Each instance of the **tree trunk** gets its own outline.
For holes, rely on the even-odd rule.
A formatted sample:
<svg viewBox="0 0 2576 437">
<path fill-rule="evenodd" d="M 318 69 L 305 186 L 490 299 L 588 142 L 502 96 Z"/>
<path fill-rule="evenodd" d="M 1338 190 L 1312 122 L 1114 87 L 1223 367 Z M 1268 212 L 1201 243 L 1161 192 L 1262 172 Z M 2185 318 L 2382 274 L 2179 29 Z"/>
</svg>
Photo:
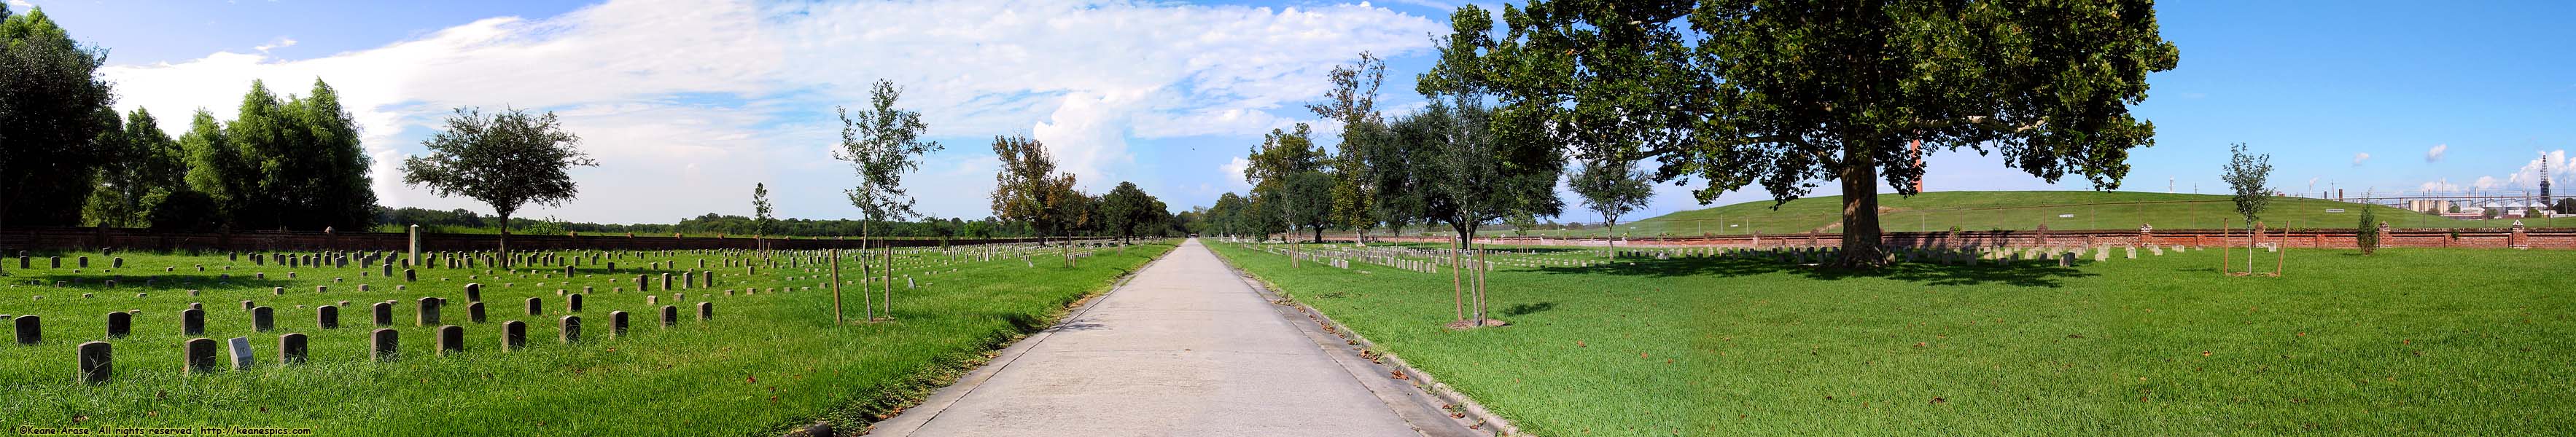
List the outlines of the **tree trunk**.
<svg viewBox="0 0 2576 437">
<path fill-rule="evenodd" d="M 1840 267 L 1872 269 L 1887 265 L 1887 257 L 1881 243 L 1876 187 L 1878 179 L 1874 160 L 1858 145 L 1846 145 L 1839 179 L 1843 190 L 1841 256 L 1836 265 Z"/>
<path fill-rule="evenodd" d="M 510 220 L 511 214 L 508 212 L 501 212 L 499 216 L 501 220 L 499 239 L 499 245 L 500 255 L 497 259 L 502 269 L 509 269 L 509 253 L 507 247 L 507 240 L 509 236 Z"/>
<path fill-rule="evenodd" d="M 864 261 L 860 263 L 862 267 L 862 281 L 861 294 L 863 298 L 863 317 L 868 321 L 872 322 L 876 320 L 871 289 L 867 284 L 873 277 L 873 262 Z M 870 240 L 872 220 L 862 219 L 862 227 L 860 256 L 866 257 L 872 245 Z"/>
</svg>

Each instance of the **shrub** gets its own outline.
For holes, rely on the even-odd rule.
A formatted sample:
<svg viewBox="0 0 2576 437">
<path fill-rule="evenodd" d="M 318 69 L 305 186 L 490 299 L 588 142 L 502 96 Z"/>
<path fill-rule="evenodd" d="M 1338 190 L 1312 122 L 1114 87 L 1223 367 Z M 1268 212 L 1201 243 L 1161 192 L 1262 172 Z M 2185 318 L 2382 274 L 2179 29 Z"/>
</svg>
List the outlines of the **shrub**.
<svg viewBox="0 0 2576 437">
<path fill-rule="evenodd" d="M 2376 222 L 2374 209 L 2366 206 L 2361 209 L 2359 222 L 2355 230 L 2358 249 L 2365 255 L 2373 254 L 2379 244 L 2379 229 Z"/>
</svg>

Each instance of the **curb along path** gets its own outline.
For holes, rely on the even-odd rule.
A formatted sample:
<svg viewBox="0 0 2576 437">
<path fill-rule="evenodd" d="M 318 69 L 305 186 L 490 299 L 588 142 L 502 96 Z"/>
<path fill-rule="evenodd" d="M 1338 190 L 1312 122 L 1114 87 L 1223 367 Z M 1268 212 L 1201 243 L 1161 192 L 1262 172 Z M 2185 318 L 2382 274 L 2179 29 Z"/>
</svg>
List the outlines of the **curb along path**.
<svg viewBox="0 0 2576 437">
<path fill-rule="evenodd" d="M 877 424 L 873 436 L 1452 436 L 1457 423 L 1419 419 L 1420 405 L 1391 405 L 1241 280 L 1194 238 L 1155 262 L 1129 281 L 1054 327 L 1010 347 L 1000 357 L 899 416 Z M 1407 416 L 1425 423 L 1408 423 Z"/>
</svg>

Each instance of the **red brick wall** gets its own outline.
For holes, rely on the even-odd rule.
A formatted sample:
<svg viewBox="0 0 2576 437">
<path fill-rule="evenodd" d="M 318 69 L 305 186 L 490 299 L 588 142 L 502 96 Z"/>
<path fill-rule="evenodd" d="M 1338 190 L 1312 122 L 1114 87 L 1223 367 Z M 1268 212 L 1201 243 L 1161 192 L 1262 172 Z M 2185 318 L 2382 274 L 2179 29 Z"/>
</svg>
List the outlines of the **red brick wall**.
<svg viewBox="0 0 2576 437">
<path fill-rule="evenodd" d="M 2039 247 L 2044 245 L 2058 247 L 2143 245 L 2213 247 L 2224 245 L 2244 246 L 2251 237 L 2243 231 L 2185 230 L 2144 233 L 2124 231 L 2047 231 L 2044 238 L 2036 231 L 1889 232 L 1882 237 L 1889 245 L 1932 247 Z M 2525 230 L 2518 240 L 2512 230 L 2496 229 L 2492 230 L 2398 230 L 2381 235 L 2382 247 L 2439 247 L 2506 248 L 2518 244 L 2534 249 L 2576 250 L 2576 229 Z M 1621 246 L 1654 247 L 1766 247 L 1840 246 L 1840 234 L 1793 234 L 1787 235 L 1629 238 L 1616 243 Z M 2351 230 L 2268 232 L 2255 241 L 2293 248 L 2317 248 L 2348 249 L 2356 247 L 2357 238 Z M 1610 240 L 1496 236 L 1479 238 L 1480 242 L 1495 244 L 1540 244 L 1586 246 L 1608 246 Z M 1372 241 L 1441 242 L 1452 241 L 1445 237 L 1395 237 L 1373 236 Z"/>
<path fill-rule="evenodd" d="M 138 229 L 35 227 L 0 228 L 0 251 L 116 248 L 151 250 L 197 249 L 226 251 L 287 250 L 408 250 L 408 235 L 400 233 L 348 232 L 329 233 L 315 232 L 169 233 Z M 628 236 L 618 235 L 545 236 L 511 235 L 509 243 L 512 250 L 673 250 L 700 249 L 755 249 L 763 241 L 745 237 L 710 237 Z M 472 251 L 496 249 L 499 235 L 475 234 L 423 234 L 423 251 Z M 765 239 L 769 248 L 791 250 L 860 247 L 860 239 Z M 1032 242 L 1033 238 L 1005 238 L 997 239 L 948 239 L 947 245 Z M 876 244 L 906 247 L 941 245 L 941 240 L 927 239 L 878 240 Z"/>
</svg>

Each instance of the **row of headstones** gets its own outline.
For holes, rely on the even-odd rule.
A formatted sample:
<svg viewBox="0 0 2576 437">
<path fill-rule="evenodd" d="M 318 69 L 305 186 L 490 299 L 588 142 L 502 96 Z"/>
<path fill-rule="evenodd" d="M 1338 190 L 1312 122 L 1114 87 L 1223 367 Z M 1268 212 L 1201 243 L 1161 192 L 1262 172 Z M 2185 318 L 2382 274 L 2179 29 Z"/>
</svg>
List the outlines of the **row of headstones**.
<svg viewBox="0 0 2576 437">
<path fill-rule="evenodd" d="M 76 346 L 77 364 L 81 381 L 92 383 L 106 383 L 113 377 L 113 345 L 104 341 L 91 341 Z M 185 371 L 192 374 L 218 371 L 216 341 L 206 338 L 194 338 L 182 343 Z M 399 357 L 399 331 L 388 327 L 371 331 L 368 357 L 377 362 L 393 361 Z M 279 337 L 278 362 L 288 365 L 304 363 L 308 356 L 307 335 L 299 333 L 288 333 Z M 464 328 L 456 325 L 443 325 L 436 329 L 436 349 L 439 356 L 466 351 Z M 252 370 L 257 363 L 246 336 L 229 339 L 232 370 Z M 512 319 L 502 325 L 504 352 L 526 349 L 526 323 Z M 560 342 L 568 345 L 580 342 L 582 335 L 582 319 L 576 315 L 566 315 L 558 320 Z M 624 337 L 629 329 L 628 312 L 616 311 L 610 313 L 612 335 Z M 675 306 L 662 306 L 660 324 L 666 328 L 676 326 L 679 320 Z M 700 303 L 699 320 L 712 320 L 712 303 Z"/>
<path fill-rule="evenodd" d="M 0 314 L 0 320 L 8 320 L 16 330 L 17 341 L 21 344 L 35 344 L 41 341 L 41 318 L 35 315 L 15 316 Z M 437 297 L 421 297 L 416 308 L 416 325 L 429 326 L 441 323 L 441 311 L 447 300 Z M 264 332 L 275 330 L 274 308 L 256 305 L 255 301 L 245 300 L 241 302 L 243 310 L 251 312 L 254 330 Z M 140 310 L 107 313 L 106 334 L 108 338 L 121 338 L 131 333 L 132 319 Z M 193 303 L 181 313 L 183 335 L 201 335 L 205 328 L 205 313 L 201 303 Z M 316 309 L 316 326 L 323 330 L 339 328 L 339 308 L 350 305 L 348 301 L 341 301 L 339 306 L 325 305 Z M 478 284 L 469 284 L 467 291 L 470 302 L 467 309 L 470 320 L 475 323 L 485 323 L 486 315 Z M 373 304 L 373 322 L 378 326 L 393 325 L 393 300 Z M 584 294 L 568 294 L 565 303 L 567 312 L 582 312 L 584 301 Z M 543 315 L 545 306 L 541 297 L 526 298 L 526 315 Z M 712 314 L 712 302 L 699 302 L 701 314 Z M 646 296 L 647 306 L 659 304 L 659 296 Z M 672 295 L 674 302 L 686 302 L 685 293 Z M 726 290 L 727 296 L 733 295 L 733 290 Z"/>
</svg>

